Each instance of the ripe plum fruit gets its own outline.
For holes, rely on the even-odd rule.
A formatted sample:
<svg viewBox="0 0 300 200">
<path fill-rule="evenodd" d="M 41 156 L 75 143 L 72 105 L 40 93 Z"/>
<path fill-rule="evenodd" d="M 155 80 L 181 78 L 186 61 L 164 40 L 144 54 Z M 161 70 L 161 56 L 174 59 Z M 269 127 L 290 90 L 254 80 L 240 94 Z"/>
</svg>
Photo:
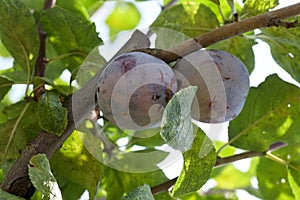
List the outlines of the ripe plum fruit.
<svg viewBox="0 0 300 200">
<path fill-rule="evenodd" d="M 131 52 L 129 53 L 125 53 L 112 60 L 106 67 L 100 76 L 98 83 L 98 91 L 97 95 L 98 99 L 98 103 L 104 115 L 109 121 L 123 129 L 136 130 L 141 130 L 158 127 L 160 124 L 164 108 L 173 95 L 177 90 L 177 83 L 175 75 L 171 68 L 163 61 L 157 58 L 147 54 L 139 52 Z"/>
<path fill-rule="evenodd" d="M 199 121 L 207 123 L 219 123 L 231 120 L 237 116 L 241 111 L 242 109 L 249 90 L 249 75 L 247 70 L 243 63 L 236 57 L 226 52 L 218 50 L 199 50 L 184 57 L 175 64 L 174 69 L 178 83 L 178 88 L 180 89 L 192 85 L 198 86 L 197 93 L 192 105 L 192 118 Z"/>
</svg>

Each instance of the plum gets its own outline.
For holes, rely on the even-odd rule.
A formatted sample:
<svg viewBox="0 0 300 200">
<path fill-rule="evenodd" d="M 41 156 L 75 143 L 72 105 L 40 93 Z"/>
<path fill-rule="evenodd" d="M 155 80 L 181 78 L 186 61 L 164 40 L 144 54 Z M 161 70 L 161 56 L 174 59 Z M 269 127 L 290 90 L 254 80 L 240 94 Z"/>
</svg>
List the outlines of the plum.
<svg viewBox="0 0 300 200">
<path fill-rule="evenodd" d="M 194 85 L 198 86 L 198 89 L 192 105 L 192 118 L 199 121 L 207 123 L 219 123 L 232 120 L 234 118 L 240 113 L 243 107 L 244 103 L 249 91 L 249 75 L 247 70 L 243 63 L 236 57 L 226 52 L 219 50 L 199 50 L 186 56 L 177 62 L 174 67 L 175 74 L 178 82 L 178 88 L 180 89 L 190 85 Z"/>
<path fill-rule="evenodd" d="M 155 57 L 145 53 L 139 52 L 131 52 L 129 53 L 125 53 L 110 61 L 100 76 L 98 83 L 98 89 L 97 96 L 100 109 L 109 121 L 123 129 L 136 130 L 142 130 L 159 127 L 164 108 L 177 89 L 177 83 L 175 75 L 171 68 L 163 61 Z"/>
</svg>

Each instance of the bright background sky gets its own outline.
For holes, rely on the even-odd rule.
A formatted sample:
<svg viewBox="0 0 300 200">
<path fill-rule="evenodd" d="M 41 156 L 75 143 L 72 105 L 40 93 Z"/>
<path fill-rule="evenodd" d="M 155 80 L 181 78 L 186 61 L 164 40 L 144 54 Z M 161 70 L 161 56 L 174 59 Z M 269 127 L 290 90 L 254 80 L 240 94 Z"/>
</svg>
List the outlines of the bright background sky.
<svg viewBox="0 0 300 200">
<path fill-rule="evenodd" d="M 287 73 L 275 63 L 271 55 L 269 46 L 260 40 L 257 40 L 258 44 L 253 47 L 255 55 L 255 68 L 250 77 L 250 82 L 251 86 L 257 86 L 270 74 L 276 73 L 283 79 L 300 87 L 300 84 L 293 80 L 288 73 Z M 160 5 L 155 1 L 145 1 L 145 2 L 137 4 L 137 6 L 141 14 L 141 20 L 137 28 L 143 29 L 149 27 L 155 19 L 160 14 Z M 101 38 L 105 41 L 109 40 L 108 28 L 105 23 L 106 18 L 110 14 L 114 7 L 116 1 L 107 1 L 103 7 L 91 18 L 95 23 Z M 203 129 L 207 132 L 215 132 L 215 130 L 223 133 L 222 136 L 217 138 L 223 141 L 227 141 L 227 123 L 224 124 L 203 126 Z M 26 86 L 24 85 L 15 85 L 9 95 L 10 98 L 14 103 L 20 100 L 24 94 Z M 175 165 L 165 169 L 166 175 L 171 178 L 178 176 L 181 170 L 182 164 L 182 159 L 180 159 Z M 4 58 L 0 56 L 0 69 L 8 68 L 12 66 L 12 59 L 8 58 Z M 235 162 L 235 166 L 242 171 L 247 171 L 249 164 L 249 159 L 247 160 Z M 243 191 L 238 191 L 237 194 L 240 199 L 254 200 L 258 199 Z M 280 0 L 280 7 L 284 7 L 299 2 L 296 0 Z M 212 181 L 209 181 L 204 187 L 204 189 L 208 189 L 216 184 Z M 70 76 L 70 72 L 66 72 L 62 75 L 68 80 Z M 88 199 L 88 194 L 86 191 L 81 199 L 83 200 Z M 174 155 L 172 154 L 165 159 L 171 159 L 174 157 L 178 158 L 178 155 Z M 257 180 L 253 180 L 253 185 L 257 187 Z M 242 0 L 238 0 L 241 4 Z"/>
</svg>

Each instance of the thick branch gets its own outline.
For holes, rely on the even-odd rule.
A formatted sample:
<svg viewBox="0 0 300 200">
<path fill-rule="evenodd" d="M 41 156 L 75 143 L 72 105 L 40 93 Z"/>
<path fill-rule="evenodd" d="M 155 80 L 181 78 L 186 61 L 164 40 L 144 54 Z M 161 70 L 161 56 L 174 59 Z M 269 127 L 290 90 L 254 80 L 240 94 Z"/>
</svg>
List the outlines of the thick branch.
<svg viewBox="0 0 300 200">
<path fill-rule="evenodd" d="M 241 34 L 255 29 L 260 28 L 275 26 L 280 26 L 285 25 L 280 21 L 289 17 L 295 16 L 300 14 L 300 3 L 299 3 L 280 9 L 257 16 L 241 21 L 228 24 L 184 42 L 179 45 L 167 50 L 153 49 L 144 49 L 136 50 L 150 54 L 163 60 L 169 63 L 197 50 L 201 49 L 221 41 Z"/>
</svg>

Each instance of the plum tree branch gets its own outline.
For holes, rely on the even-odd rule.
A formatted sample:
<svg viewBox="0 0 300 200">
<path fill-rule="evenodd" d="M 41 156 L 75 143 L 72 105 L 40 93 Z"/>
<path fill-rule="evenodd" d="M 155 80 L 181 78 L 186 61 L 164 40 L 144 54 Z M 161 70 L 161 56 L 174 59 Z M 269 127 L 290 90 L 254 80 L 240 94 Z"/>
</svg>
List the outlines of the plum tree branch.
<svg viewBox="0 0 300 200">
<path fill-rule="evenodd" d="M 38 31 L 40 43 L 38 55 L 35 67 L 34 76 L 36 76 L 43 77 L 44 75 L 47 63 L 46 58 L 46 35 L 44 31 L 43 30 L 41 23 L 39 21 L 38 27 Z M 55 5 L 56 1 L 57 0 L 45 0 L 43 9 L 46 10 L 51 8 Z M 44 86 L 38 86 L 40 87 L 36 88 L 34 92 L 34 96 L 36 99 L 37 100 L 42 93 L 43 93 L 45 89 Z"/>
<path fill-rule="evenodd" d="M 291 17 L 296 16 L 300 14 L 300 3 L 299 3 L 263 14 L 244 20 L 225 25 L 221 27 L 208 32 L 186 41 L 174 47 L 167 50 L 157 49 L 153 49 L 149 48 L 136 50 L 137 51 L 148 53 L 165 61 L 168 63 L 176 60 L 188 54 L 216 43 L 244 33 L 258 28 L 264 28 L 274 26 L 283 26 L 287 28 L 293 27 L 292 23 L 283 23 L 282 20 Z"/>
<path fill-rule="evenodd" d="M 68 109 L 68 125 L 63 134 L 59 137 L 48 133 L 42 132 L 27 146 L 20 157 L 15 163 L 6 176 L 0 186 L 4 190 L 10 193 L 29 198 L 32 193 L 33 187 L 29 179 L 27 166 L 31 157 L 38 153 L 45 153 L 49 159 L 61 146 L 68 137 L 75 129 L 79 123 L 83 121 L 90 112 L 94 108 L 96 103 L 95 98 L 95 94 L 97 90 L 97 82 L 100 75 L 100 71 L 81 89 L 72 95 L 69 100 L 66 101 L 66 106 Z M 173 61 L 185 55 L 201 48 L 206 47 L 215 43 L 231 37 L 236 36 L 248 31 L 258 28 L 274 26 L 280 25 L 280 20 L 284 19 L 288 17 L 295 16 L 300 14 L 300 3 L 294 5 L 264 14 L 242 21 L 226 25 L 207 33 L 185 42 L 180 45 L 168 50 L 168 51 L 156 49 L 149 49 L 149 41 L 145 39 L 139 39 L 132 37 L 124 47 L 118 53 L 118 54 L 139 49 L 139 51 L 148 53 L 158 57 L 168 62 Z M 43 59 L 38 59 L 35 75 L 43 75 L 43 70 L 40 70 L 38 66 L 42 66 L 44 61 Z M 50 7 L 54 5 L 55 0 L 45 0 L 45 7 Z M 167 183 L 162 186 L 157 186 L 152 190 L 163 191 L 161 187 L 166 187 Z M 44 58 L 42 51 L 38 58 Z M 169 182 L 172 186 L 176 181 L 174 182 Z"/>
<path fill-rule="evenodd" d="M 226 157 L 220 158 L 222 157 L 218 157 L 216 163 L 215 162 L 215 167 L 219 167 L 223 165 L 224 165 L 248 158 L 260 157 L 269 155 L 270 152 L 277 150 L 286 146 L 286 144 L 282 142 L 277 142 L 275 143 L 270 145 L 269 149 L 265 152 L 263 152 L 249 151 L 234 155 Z M 172 179 L 165 182 L 161 184 L 151 188 L 151 190 L 152 194 L 156 194 L 160 192 L 167 191 L 168 191 L 169 188 L 175 184 L 178 178 L 179 177 L 176 177 Z"/>
</svg>

